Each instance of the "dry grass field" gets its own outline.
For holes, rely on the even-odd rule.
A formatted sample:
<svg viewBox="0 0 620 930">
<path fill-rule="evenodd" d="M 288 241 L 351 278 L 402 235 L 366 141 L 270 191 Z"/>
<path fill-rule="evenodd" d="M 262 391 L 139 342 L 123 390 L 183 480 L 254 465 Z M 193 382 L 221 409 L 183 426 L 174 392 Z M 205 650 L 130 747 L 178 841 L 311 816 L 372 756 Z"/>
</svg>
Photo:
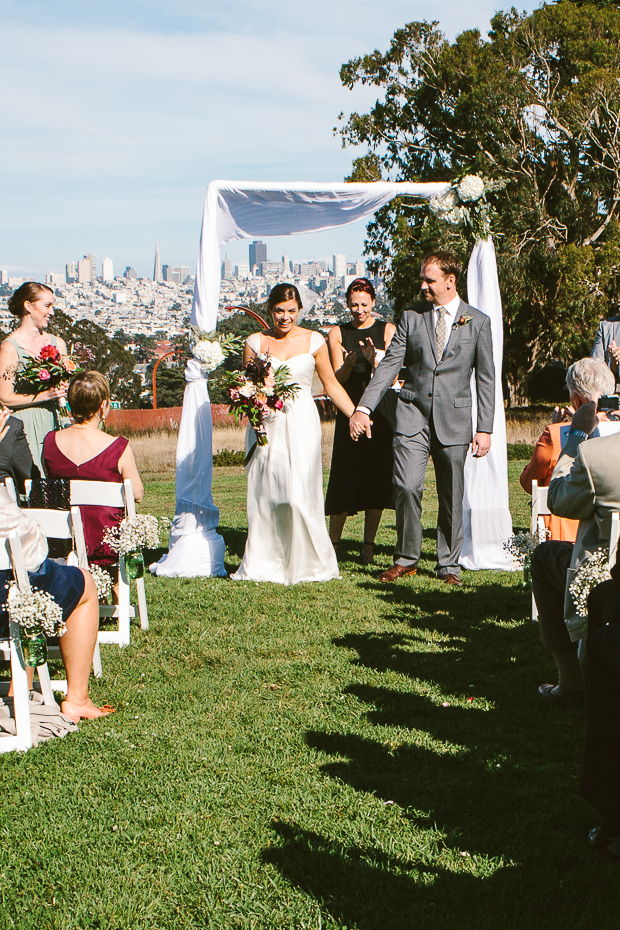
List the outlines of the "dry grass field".
<svg viewBox="0 0 620 930">
<path fill-rule="evenodd" d="M 140 436 L 132 436 L 131 441 L 139 471 L 146 476 L 170 477 L 174 476 L 177 434 L 169 431 L 157 431 Z M 533 445 L 545 427 L 550 421 L 549 411 L 542 411 L 530 419 L 520 418 L 508 414 L 506 423 L 507 429 L 507 442 L 512 443 L 524 443 Z M 239 451 L 244 449 L 245 435 L 245 426 L 225 426 L 217 425 L 213 431 L 213 452 L 217 453 L 224 450 Z M 322 422 L 322 459 L 323 467 L 330 467 L 334 428 L 334 422 Z"/>
<path fill-rule="evenodd" d="M 144 476 L 172 477 L 174 475 L 177 438 L 177 433 L 166 431 L 159 431 L 131 438 L 131 446 L 134 452 L 139 471 Z M 245 448 L 245 426 L 215 426 L 213 430 L 213 450 L 214 454 L 224 450 L 239 451 Z M 324 422 L 322 426 L 322 455 L 324 467 L 329 467 L 331 460 L 331 452 L 334 428 L 334 422 Z"/>
</svg>

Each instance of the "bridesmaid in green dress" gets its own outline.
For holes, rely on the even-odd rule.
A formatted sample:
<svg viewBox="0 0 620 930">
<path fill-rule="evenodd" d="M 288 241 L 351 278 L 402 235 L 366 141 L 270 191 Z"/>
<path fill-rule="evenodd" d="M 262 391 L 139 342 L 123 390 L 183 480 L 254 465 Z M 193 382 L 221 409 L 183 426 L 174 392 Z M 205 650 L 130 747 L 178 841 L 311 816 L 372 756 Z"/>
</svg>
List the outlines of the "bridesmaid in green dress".
<svg viewBox="0 0 620 930">
<path fill-rule="evenodd" d="M 21 320 L 20 326 L 0 345 L 0 402 L 11 409 L 14 415 L 23 421 L 25 434 L 35 463 L 43 475 L 42 460 L 43 440 L 48 431 L 60 428 L 60 399 L 66 396 L 67 384 L 63 383 L 55 387 L 28 395 L 15 393 L 15 367 L 26 357 L 37 357 L 44 346 L 51 344 L 57 347 L 61 354 L 66 354 L 66 346 L 62 339 L 46 333 L 49 320 L 53 314 L 54 292 L 45 285 L 34 282 L 25 282 L 9 299 L 9 310 Z"/>
</svg>

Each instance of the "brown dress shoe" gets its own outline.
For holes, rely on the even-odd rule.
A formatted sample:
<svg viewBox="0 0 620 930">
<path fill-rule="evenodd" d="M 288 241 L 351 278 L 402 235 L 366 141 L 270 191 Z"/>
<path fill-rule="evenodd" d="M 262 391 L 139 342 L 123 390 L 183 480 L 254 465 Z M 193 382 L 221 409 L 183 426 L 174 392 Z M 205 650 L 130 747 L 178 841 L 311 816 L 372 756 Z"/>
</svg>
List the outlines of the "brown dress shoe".
<svg viewBox="0 0 620 930">
<path fill-rule="evenodd" d="M 395 563 L 387 570 L 379 576 L 378 581 L 388 583 L 393 582 L 399 578 L 409 575 L 415 575 L 417 572 L 417 567 L 413 566 L 405 566 Z"/>
<path fill-rule="evenodd" d="M 451 573 L 449 573 L 444 576 L 440 576 L 440 580 L 447 584 L 451 585 L 462 586 L 463 582 L 461 581 L 460 577 Z"/>
</svg>

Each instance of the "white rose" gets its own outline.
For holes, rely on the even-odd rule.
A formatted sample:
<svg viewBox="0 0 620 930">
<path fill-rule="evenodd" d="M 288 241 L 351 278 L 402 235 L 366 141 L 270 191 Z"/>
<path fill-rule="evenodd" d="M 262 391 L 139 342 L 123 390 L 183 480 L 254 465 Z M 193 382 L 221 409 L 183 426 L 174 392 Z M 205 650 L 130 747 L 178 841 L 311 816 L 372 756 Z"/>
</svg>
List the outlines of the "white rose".
<svg viewBox="0 0 620 930">
<path fill-rule="evenodd" d="M 253 383 L 248 383 L 239 388 L 239 394 L 244 397 L 249 399 L 256 394 L 256 387 Z"/>
<path fill-rule="evenodd" d="M 461 181 L 457 188 L 460 199 L 465 202 L 479 200 L 483 195 L 485 191 L 485 185 L 483 180 L 479 176 L 467 175 Z"/>
<path fill-rule="evenodd" d="M 464 219 L 464 213 L 462 208 L 456 207 L 443 215 L 441 218 L 450 225 L 457 226 L 463 225 Z"/>
</svg>

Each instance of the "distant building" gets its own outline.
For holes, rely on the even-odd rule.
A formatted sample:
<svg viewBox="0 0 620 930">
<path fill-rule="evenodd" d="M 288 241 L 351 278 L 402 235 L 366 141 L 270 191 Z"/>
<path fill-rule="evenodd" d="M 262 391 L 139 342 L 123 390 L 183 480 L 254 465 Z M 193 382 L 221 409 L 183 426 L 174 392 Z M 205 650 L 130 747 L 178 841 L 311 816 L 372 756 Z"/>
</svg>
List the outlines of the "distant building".
<svg viewBox="0 0 620 930">
<path fill-rule="evenodd" d="M 105 284 L 105 282 L 113 281 L 114 279 L 113 261 L 110 257 L 105 257 L 102 262 L 102 280 Z"/>
<path fill-rule="evenodd" d="M 132 266 L 127 266 L 124 273 L 124 277 L 129 280 L 137 280 L 137 275 L 135 270 Z"/>
<path fill-rule="evenodd" d="M 265 243 L 256 239 L 249 246 L 249 263 L 250 269 L 253 273 L 256 266 L 260 266 L 262 263 L 267 261 L 267 247 Z"/>
<path fill-rule="evenodd" d="M 339 278 L 343 278 L 347 273 L 346 254 L 334 254 L 333 259 L 333 271 L 334 277 Z"/>
<path fill-rule="evenodd" d="M 8 287 L 15 289 L 21 286 L 27 279 L 20 277 L 9 276 L 7 280 Z"/>
<path fill-rule="evenodd" d="M 8 282 L 8 272 L 5 270 L 0 270 L 0 285 L 6 285 Z"/>
<path fill-rule="evenodd" d="M 67 284 L 71 284 L 76 283 L 77 279 L 77 270 L 76 263 L 71 261 L 66 264 L 66 268 L 65 279 Z"/>
<path fill-rule="evenodd" d="M 355 263 L 354 273 L 356 277 L 366 277 L 366 269 L 365 262 L 358 259 Z"/>
<path fill-rule="evenodd" d="M 238 278 L 245 278 L 249 277 L 250 273 L 250 268 L 249 264 L 240 264 L 235 266 L 235 276 Z"/>
<path fill-rule="evenodd" d="M 180 283 L 184 283 L 190 276 L 190 270 L 189 266 L 179 266 Z"/>
<path fill-rule="evenodd" d="M 291 264 L 288 255 L 282 255 L 283 274 L 289 276 L 291 269 Z"/>
<path fill-rule="evenodd" d="M 228 280 L 232 279 L 233 273 L 232 264 L 226 256 L 225 259 L 221 266 L 221 276 L 223 280 Z"/>
<path fill-rule="evenodd" d="M 260 272 L 261 276 L 265 276 L 270 274 L 274 275 L 278 275 L 282 274 L 284 270 L 284 265 L 280 262 L 274 262 L 264 261 L 260 263 Z"/>
<path fill-rule="evenodd" d="M 158 247 L 158 241 L 156 241 L 156 249 L 154 262 L 154 266 L 153 281 L 158 282 L 162 281 L 163 279 L 162 265 Z"/>
<path fill-rule="evenodd" d="M 96 260 L 94 255 L 89 254 L 84 256 L 84 258 L 78 262 L 78 283 L 89 283 L 96 279 Z"/>
<path fill-rule="evenodd" d="M 174 268 L 169 265 L 163 265 L 163 271 L 164 281 L 171 283 L 181 284 L 181 274 L 179 268 Z"/>
<path fill-rule="evenodd" d="M 52 273 L 46 273 L 45 283 L 53 287 L 58 287 L 62 286 L 65 282 L 65 275 L 58 273 Z"/>
</svg>

